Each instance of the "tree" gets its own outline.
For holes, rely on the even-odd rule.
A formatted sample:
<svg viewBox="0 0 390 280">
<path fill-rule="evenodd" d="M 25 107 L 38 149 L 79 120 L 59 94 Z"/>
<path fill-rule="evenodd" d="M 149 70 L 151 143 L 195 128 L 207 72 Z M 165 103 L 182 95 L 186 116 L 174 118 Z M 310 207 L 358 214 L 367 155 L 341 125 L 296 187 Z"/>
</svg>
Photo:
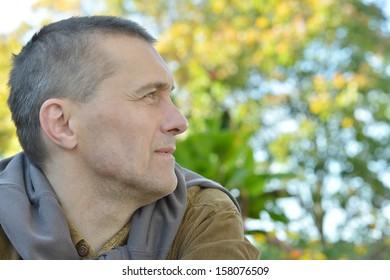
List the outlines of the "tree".
<svg viewBox="0 0 390 280">
<path fill-rule="evenodd" d="M 274 179 L 258 189 L 286 190 L 294 194 L 302 214 L 297 219 L 315 230 L 299 229 L 303 238 L 319 238 L 323 247 L 329 242 L 341 240 L 364 242 L 385 239 L 388 235 L 388 217 L 383 214 L 388 208 L 389 189 L 388 178 L 389 150 L 387 146 L 390 134 L 388 101 L 389 85 L 389 52 L 385 51 L 389 43 L 389 36 L 383 28 L 385 19 L 382 12 L 377 6 L 365 4 L 358 0 L 342 1 L 165 1 L 159 5 L 158 12 L 143 1 L 136 1 L 141 11 L 157 18 L 163 28 L 160 50 L 175 67 L 177 81 L 185 87 L 180 104 L 188 110 L 191 120 L 199 125 L 204 124 L 202 120 L 214 115 L 216 108 L 228 108 L 237 132 L 256 127 L 259 133 L 253 138 L 254 148 L 265 159 L 257 164 L 265 173 L 278 168 L 287 173 L 295 174 L 293 179 Z M 335 214 L 341 216 L 333 233 L 325 231 Z M 280 204 L 272 199 L 265 210 L 272 212 Z"/>
<path fill-rule="evenodd" d="M 8 90 L 7 86 L 9 69 L 10 69 L 11 57 L 11 53 L 12 53 L 19 48 L 20 44 L 15 37 L 10 37 L 0 36 L 0 54 L 7 54 L 5 55 L 0 55 L 0 121 L 0 158 L 8 156 L 16 152 L 20 149 L 16 136 L 15 128 L 11 120 L 10 112 L 7 106 L 6 102 L 8 95 Z"/>
</svg>

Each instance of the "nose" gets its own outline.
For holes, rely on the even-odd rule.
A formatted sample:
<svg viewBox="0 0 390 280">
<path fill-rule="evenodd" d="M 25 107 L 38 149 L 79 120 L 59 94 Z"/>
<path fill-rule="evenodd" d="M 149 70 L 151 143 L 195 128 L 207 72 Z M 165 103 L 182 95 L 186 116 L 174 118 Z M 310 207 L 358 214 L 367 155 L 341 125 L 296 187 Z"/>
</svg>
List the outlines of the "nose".
<svg viewBox="0 0 390 280">
<path fill-rule="evenodd" d="M 188 122 L 187 120 L 177 107 L 170 100 L 169 108 L 166 112 L 166 116 L 164 121 L 161 127 L 163 133 L 168 134 L 175 136 L 180 134 L 184 132 L 188 129 Z"/>
</svg>

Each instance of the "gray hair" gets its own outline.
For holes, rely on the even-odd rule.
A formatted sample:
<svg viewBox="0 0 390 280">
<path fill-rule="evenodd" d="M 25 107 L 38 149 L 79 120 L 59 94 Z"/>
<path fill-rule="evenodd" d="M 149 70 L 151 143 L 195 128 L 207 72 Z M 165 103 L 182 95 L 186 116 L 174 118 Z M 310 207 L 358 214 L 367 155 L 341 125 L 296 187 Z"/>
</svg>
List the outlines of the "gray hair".
<svg viewBox="0 0 390 280">
<path fill-rule="evenodd" d="M 18 138 L 25 153 L 32 162 L 42 169 L 44 162 L 48 155 L 41 134 L 41 128 L 39 118 L 39 112 L 42 105 L 45 101 L 51 98 L 65 97 L 80 102 L 86 102 L 90 99 L 100 82 L 110 76 L 113 72 L 112 65 L 96 44 L 96 37 L 112 34 L 125 35 L 140 38 L 152 44 L 156 41 L 144 28 L 132 21 L 122 18 L 110 16 L 92 16 L 88 17 L 74 17 L 56 22 L 43 27 L 23 48 L 19 54 L 13 56 L 13 62 L 9 81 L 10 93 L 8 102 L 17 130 Z"/>
</svg>

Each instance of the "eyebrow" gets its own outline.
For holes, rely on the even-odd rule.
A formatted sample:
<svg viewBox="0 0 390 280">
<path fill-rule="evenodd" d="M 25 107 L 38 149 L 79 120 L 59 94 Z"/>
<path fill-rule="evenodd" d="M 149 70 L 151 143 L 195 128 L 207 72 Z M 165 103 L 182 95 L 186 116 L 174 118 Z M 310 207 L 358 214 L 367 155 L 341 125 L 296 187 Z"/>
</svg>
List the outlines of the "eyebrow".
<svg viewBox="0 0 390 280">
<path fill-rule="evenodd" d="M 170 86 L 170 84 L 165 82 L 153 82 L 142 86 L 135 91 L 137 93 L 144 93 L 144 92 L 152 89 L 161 90 L 168 89 Z M 176 86 L 172 85 L 171 90 L 172 91 L 176 88 L 174 87 Z"/>
</svg>

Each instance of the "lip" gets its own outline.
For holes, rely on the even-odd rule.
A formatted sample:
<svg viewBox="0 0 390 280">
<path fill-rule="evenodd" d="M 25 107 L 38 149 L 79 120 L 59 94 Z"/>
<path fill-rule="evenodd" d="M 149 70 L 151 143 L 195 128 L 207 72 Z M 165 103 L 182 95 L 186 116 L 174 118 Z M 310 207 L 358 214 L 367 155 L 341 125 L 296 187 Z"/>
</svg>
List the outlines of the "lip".
<svg viewBox="0 0 390 280">
<path fill-rule="evenodd" d="M 166 147 L 160 148 L 156 150 L 155 149 L 155 153 L 161 154 L 164 155 L 173 155 L 174 151 L 175 153 L 176 148 L 172 146 L 173 147 L 169 146 L 171 147 Z"/>
</svg>

